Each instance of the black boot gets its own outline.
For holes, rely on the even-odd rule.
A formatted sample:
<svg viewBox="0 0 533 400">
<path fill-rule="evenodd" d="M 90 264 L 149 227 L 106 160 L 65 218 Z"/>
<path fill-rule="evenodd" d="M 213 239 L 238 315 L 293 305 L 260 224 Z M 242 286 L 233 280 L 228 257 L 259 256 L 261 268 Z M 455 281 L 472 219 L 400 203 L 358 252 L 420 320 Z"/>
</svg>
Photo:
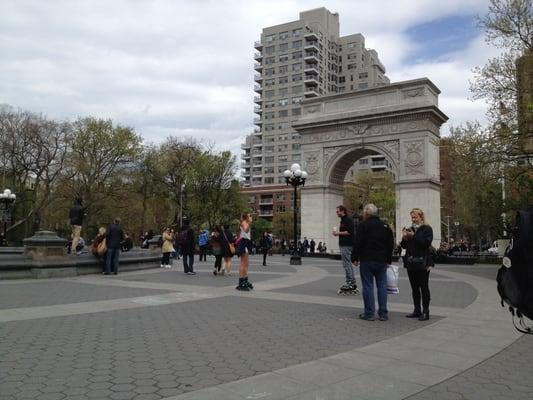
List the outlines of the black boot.
<svg viewBox="0 0 533 400">
<path fill-rule="evenodd" d="M 421 311 L 416 309 L 411 313 L 406 315 L 405 317 L 408 318 L 420 318 L 422 315 Z"/>
<path fill-rule="evenodd" d="M 246 286 L 250 289 L 254 289 L 253 285 L 251 285 L 253 284 L 249 282 L 248 277 L 246 277 L 245 276 L 244 281 L 245 286 Z"/>
<path fill-rule="evenodd" d="M 251 289 L 246 285 L 245 278 L 239 278 L 239 283 L 237 287 L 236 286 L 236 290 L 243 291 L 248 291 Z"/>
<path fill-rule="evenodd" d="M 430 316 L 429 318 L 429 311 L 427 311 L 429 310 L 425 311 L 420 315 L 419 320 L 420 321 L 425 321 L 429 320 Z"/>
</svg>

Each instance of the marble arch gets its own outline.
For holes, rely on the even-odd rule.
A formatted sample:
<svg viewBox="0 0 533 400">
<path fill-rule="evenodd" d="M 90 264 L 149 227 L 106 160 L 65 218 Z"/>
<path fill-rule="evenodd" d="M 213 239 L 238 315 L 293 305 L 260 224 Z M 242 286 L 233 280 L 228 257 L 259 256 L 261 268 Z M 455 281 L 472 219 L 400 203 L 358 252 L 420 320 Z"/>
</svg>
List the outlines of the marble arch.
<svg viewBox="0 0 533 400">
<path fill-rule="evenodd" d="M 327 243 L 330 250 L 338 250 L 337 239 L 331 235 L 331 229 L 339 224 L 334 209 L 343 201 L 343 181 L 347 171 L 358 159 L 370 154 L 383 154 L 393 166 L 395 176 L 396 210 L 395 233 L 399 238 L 402 227 L 410 225 L 409 211 L 414 207 L 421 207 L 426 213 L 428 221 L 434 228 L 434 245 L 440 244 L 440 178 L 439 157 L 440 127 L 448 118 L 438 107 L 438 96 L 441 92 L 427 77 L 355 92 L 313 98 L 302 102 L 302 117 L 292 125 L 301 134 L 302 163 L 309 176 L 301 192 L 301 231 L 303 236 Z"/>
</svg>

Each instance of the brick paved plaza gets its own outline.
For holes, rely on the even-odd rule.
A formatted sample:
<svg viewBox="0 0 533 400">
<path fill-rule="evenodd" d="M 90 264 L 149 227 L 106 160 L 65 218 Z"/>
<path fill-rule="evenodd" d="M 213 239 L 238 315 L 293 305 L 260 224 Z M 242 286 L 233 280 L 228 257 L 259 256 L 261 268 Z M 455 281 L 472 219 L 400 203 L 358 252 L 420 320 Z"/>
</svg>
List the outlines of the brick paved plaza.
<svg viewBox="0 0 533 400">
<path fill-rule="evenodd" d="M 361 296 L 341 297 L 335 291 L 343 282 L 343 272 L 339 260 L 304 258 L 302 266 L 289 266 L 287 257 L 276 256 L 269 259 L 269 266 L 262 267 L 258 256 L 251 261 L 250 278 L 257 289 L 249 293 L 235 292 L 237 277 L 212 276 L 212 258 L 206 263 L 196 263 L 197 276 L 183 275 L 180 261 L 171 269 L 149 269 L 106 277 L 98 275 L 61 279 L 0 281 L 0 400 L 29 399 L 130 399 L 141 400 L 174 399 L 336 399 L 533 399 L 533 381 L 530 365 L 533 352 L 533 338 L 515 333 L 507 311 L 500 307 L 494 279 L 498 266 L 438 266 L 430 280 L 432 295 L 432 318 L 426 323 L 403 318 L 411 309 L 409 284 L 404 271 L 400 281 L 400 295 L 389 296 L 390 320 L 369 322 L 358 319 L 362 304 Z M 234 271 L 238 270 L 238 260 L 234 260 Z"/>
</svg>

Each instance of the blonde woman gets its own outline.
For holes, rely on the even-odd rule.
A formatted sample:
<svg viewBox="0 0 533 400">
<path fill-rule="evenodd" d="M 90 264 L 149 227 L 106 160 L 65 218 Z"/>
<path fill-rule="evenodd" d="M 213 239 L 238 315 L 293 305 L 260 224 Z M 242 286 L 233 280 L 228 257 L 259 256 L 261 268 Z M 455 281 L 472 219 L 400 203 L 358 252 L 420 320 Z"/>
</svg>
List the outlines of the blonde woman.
<svg viewBox="0 0 533 400">
<path fill-rule="evenodd" d="M 406 253 L 404 257 L 404 266 L 407 270 L 410 283 L 412 290 L 412 295 L 414 306 L 414 311 L 406 316 L 408 318 L 417 318 L 421 321 L 429 320 L 429 306 L 430 300 L 429 277 L 431 266 L 430 251 L 430 247 L 433 240 L 433 232 L 431 226 L 426 224 L 424 212 L 418 208 L 413 208 L 410 213 L 412 223 L 411 227 L 402 229 L 402 236 L 401 247 L 406 249 Z M 422 299 L 422 309 L 420 304 Z"/>
<path fill-rule="evenodd" d="M 162 234 L 163 243 L 162 245 L 162 249 L 161 268 L 171 268 L 170 263 L 170 254 L 175 251 L 173 244 L 173 232 L 171 228 L 167 227 Z"/>
<path fill-rule="evenodd" d="M 243 213 L 240 220 L 240 235 L 237 244 L 237 254 L 240 258 L 239 275 L 239 283 L 236 289 L 242 291 L 248 291 L 254 287 L 248 280 L 249 256 L 252 250 L 251 233 L 252 216 L 248 213 Z"/>
</svg>

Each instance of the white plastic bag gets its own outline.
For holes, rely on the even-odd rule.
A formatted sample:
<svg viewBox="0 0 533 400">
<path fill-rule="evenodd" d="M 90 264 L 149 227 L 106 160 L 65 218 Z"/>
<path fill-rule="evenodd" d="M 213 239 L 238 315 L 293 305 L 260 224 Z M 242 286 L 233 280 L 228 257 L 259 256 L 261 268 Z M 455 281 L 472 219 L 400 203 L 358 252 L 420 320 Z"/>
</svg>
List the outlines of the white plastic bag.
<svg viewBox="0 0 533 400">
<path fill-rule="evenodd" d="M 390 294 L 399 294 L 399 269 L 397 266 L 393 265 L 389 265 L 387 269 L 387 293 Z"/>
</svg>

